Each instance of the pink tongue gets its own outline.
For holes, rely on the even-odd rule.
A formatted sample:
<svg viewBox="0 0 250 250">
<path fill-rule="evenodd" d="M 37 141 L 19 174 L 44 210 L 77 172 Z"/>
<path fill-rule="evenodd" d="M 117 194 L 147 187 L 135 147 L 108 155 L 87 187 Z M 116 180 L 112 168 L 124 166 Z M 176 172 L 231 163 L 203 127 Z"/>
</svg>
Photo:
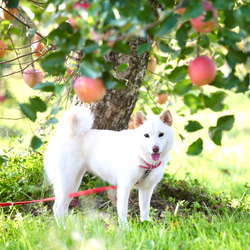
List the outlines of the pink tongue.
<svg viewBox="0 0 250 250">
<path fill-rule="evenodd" d="M 160 158 L 160 154 L 151 154 L 151 156 L 152 160 L 156 161 Z"/>
</svg>

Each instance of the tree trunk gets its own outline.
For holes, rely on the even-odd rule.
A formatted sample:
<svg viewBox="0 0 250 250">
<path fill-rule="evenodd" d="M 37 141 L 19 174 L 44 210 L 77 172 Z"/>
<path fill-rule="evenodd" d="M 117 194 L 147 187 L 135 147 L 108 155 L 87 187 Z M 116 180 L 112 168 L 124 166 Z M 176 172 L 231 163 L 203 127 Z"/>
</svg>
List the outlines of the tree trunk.
<svg viewBox="0 0 250 250">
<path fill-rule="evenodd" d="M 116 72 L 116 78 L 126 83 L 126 87 L 121 90 L 107 90 L 105 97 L 102 101 L 96 102 L 90 105 L 90 108 L 95 116 L 94 128 L 101 129 L 106 129 L 119 131 L 120 130 L 127 129 L 129 120 L 132 113 L 134 109 L 136 102 L 138 98 L 139 91 L 143 80 L 147 66 L 149 56 L 149 52 L 145 52 L 138 56 L 137 50 L 138 46 L 149 41 L 148 39 L 143 39 L 139 38 L 137 39 L 131 39 L 128 43 L 130 47 L 130 54 L 120 54 L 112 51 L 105 56 L 106 60 L 113 63 L 113 67 L 115 71 L 121 63 L 128 63 L 129 65 L 128 69 L 124 72 Z M 82 105 L 83 103 L 75 96 L 73 103 L 73 105 Z"/>
</svg>

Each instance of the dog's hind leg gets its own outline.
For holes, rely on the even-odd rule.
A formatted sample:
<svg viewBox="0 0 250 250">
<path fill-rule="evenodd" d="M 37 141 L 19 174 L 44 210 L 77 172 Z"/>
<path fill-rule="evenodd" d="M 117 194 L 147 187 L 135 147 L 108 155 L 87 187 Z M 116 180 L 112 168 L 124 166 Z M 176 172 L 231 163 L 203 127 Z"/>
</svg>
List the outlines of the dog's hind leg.
<svg viewBox="0 0 250 250">
<path fill-rule="evenodd" d="M 83 176 L 85 172 L 85 171 L 77 174 L 72 172 L 69 176 L 65 174 L 62 178 L 58 178 L 58 181 L 54 184 L 55 202 L 53 208 L 54 214 L 56 218 L 57 221 L 66 213 L 68 212 L 69 205 L 71 201 L 74 198 L 69 198 L 69 194 L 77 191 L 80 185 Z"/>
</svg>

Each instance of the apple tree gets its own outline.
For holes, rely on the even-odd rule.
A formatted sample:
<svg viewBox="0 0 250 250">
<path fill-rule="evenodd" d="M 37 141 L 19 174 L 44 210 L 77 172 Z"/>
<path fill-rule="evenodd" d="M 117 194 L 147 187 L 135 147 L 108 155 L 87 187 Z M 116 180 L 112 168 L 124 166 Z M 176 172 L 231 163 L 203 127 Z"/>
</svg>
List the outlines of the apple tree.
<svg viewBox="0 0 250 250">
<path fill-rule="evenodd" d="M 79 79 L 86 78 L 93 82 L 101 81 L 106 90 L 102 100 L 88 103 L 95 115 L 95 128 L 119 130 L 126 128 L 134 109 L 141 109 L 158 114 L 172 103 L 173 107 L 177 101 L 182 104 L 176 110 L 177 115 L 188 117 L 203 110 L 219 112 L 227 108 L 224 101 L 229 92 L 249 94 L 250 26 L 250 0 L 213 0 L 209 1 L 191 0 L 145 0 L 137 1 L 91 0 L 87 1 L 63 0 L 21 0 L 2 0 L 0 8 L 1 13 L 0 26 L 1 42 L 8 45 L 8 50 L 0 42 L 0 70 L 2 80 L 17 74 L 24 77 L 27 69 L 33 70 L 33 74 L 38 81 L 31 86 L 37 91 L 37 96 L 31 97 L 29 103 L 18 104 L 27 118 L 35 122 L 39 112 L 48 112 L 47 124 L 56 122 L 56 116 L 59 101 L 67 98 L 75 105 L 84 105 L 79 89 Z M 208 132 L 211 139 L 216 145 L 221 145 L 223 132 L 231 129 L 234 123 L 234 114 L 219 116 L 215 126 L 210 126 Z M 203 138 L 199 138 L 188 147 L 187 154 L 196 155 L 203 151 Z M 187 119 L 186 131 L 191 133 L 203 128 L 203 121 Z M 39 136 L 34 136 L 32 147 L 37 148 L 42 142 Z M 42 83 L 34 72 L 39 67 L 44 77 Z M 9 65 L 13 62 L 17 62 L 19 67 L 14 69 Z M 74 82 L 78 82 L 78 87 L 74 87 Z"/>
</svg>

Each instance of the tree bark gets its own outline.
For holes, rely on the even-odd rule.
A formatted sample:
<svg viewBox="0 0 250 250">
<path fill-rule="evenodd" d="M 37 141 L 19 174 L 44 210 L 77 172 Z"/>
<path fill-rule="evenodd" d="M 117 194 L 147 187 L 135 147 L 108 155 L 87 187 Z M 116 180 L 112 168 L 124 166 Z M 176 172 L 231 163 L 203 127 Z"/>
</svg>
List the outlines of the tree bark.
<svg viewBox="0 0 250 250">
<path fill-rule="evenodd" d="M 149 39 L 142 39 L 140 38 L 136 39 L 131 39 L 128 43 L 130 47 L 130 54 L 120 54 L 112 51 L 105 56 L 106 61 L 113 62 L 113 68 L 116 73 L 115 77 L 120 80 L 126 83 L 126 87 L 121 90 L 116 90 L 112 89 L 107 91 L 104 100 L 90 104 L 90 108 L 93 113 L 95 117 L 94 128 L 99 129 L 106 129 L 119 131 L 120 130 L 127 129 L 130 118 L 135 106 L 138 96 L 139 92 L 145 73 L 147 66 L 149 56 L 149 52 L 145 52 L 138 56 L 137 50 L 139 45 L 149 42 Z M 120 73 L 116 71 L 117 67 L 122 63 L 128 63 L 129 65 L 128 69 L 124 72 Z M 76 97 L 75 97 L 72 105 L 83 105 L 83 103 Z"/>
</svg>

